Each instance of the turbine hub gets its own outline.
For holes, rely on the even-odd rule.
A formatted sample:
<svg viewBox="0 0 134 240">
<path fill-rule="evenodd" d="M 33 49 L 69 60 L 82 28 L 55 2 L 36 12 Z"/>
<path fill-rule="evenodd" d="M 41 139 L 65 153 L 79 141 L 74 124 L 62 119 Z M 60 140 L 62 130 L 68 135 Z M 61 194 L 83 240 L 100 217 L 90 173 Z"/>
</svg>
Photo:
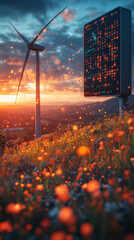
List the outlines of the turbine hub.
<svg viewBox="0 0 134 240">
<path fill-rule="evenodd" d="M 45 49 L 45 47 L 38 44 L 34 44 L 34 42 L 31 46 L 31 44 L 27 44 L 27 47 L 31 49 L 29 50 L 38 51 L 44 51 Z"/>
</svg>

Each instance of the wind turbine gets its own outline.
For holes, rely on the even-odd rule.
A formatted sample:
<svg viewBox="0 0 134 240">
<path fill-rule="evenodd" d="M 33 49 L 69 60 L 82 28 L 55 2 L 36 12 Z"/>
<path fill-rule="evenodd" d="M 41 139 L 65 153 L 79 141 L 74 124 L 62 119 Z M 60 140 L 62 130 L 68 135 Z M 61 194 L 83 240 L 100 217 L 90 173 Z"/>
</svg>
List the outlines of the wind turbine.
<svg viewBox="0 0 134 240">
<path fill-rule="evenodd" d="M 35 42 L 39 37 L 41 34 L 52 21 L 66 9 L 66 7 L 61 11 L 46 24 L 41 30 L 34 38 L 31 42 L 28 40 L 20 33 L 18 31 L 13 25 L 9 20 L 9 22 L 12 26 L 19 36 L 25 43 L 26 44 L 28 49 L 27 50 L 23 66 L 21 74 L 17 91 L 15 102 L 16 103 L 17 98 L 19 91 L 20 86 L 22 79 L 25 68 L 29 57 L 30 51 L 32 50 L 36 52 L 36 104 L 35 121 L 35 135 L 36 139 L 40 137 L 41 137 L 41 129 L 40 112 L 40 73 L 39 68 L 40 70 L 39 63 L 39 52 L 45 50 L 45 47 L 37 44 L 35 44 Z"/>
</svg>

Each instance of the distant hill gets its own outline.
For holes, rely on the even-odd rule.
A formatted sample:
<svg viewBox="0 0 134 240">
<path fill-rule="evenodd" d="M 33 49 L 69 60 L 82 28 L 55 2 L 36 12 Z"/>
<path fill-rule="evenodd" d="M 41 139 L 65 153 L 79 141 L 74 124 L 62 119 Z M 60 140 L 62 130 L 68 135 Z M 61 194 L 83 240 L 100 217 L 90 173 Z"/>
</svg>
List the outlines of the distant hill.
<svg viewBox="0 0 134 240">
<path fill-rule="evenodd" d="M 83 107 L 87 107 L 87 105 L 90 107 L 90 112 L 94 115 L 100 111 L 98 110 L 102 110 L 100 112 L 101 115 L 101 112 L 106 112 L 108 114 L 114 114 L 114 113 L 118 114 L 119 112 L 119 98 L 117 97 L 110 99 L 103 102 L 99 102 L 88 104 L 84 104 L 83 103 Z M 130 110 L 134 108 L 134 95 L 132 95 L 128 97 L 128 110 Z"/>
<path fill-rule="evenodd" d="M 107 113 L 112 113 L 116 112 L 114 113 L 119 113 L 119 98 L 117 97 L 112 99 L 111 99 L 104 102 L 104 107 Z M 132 95 L 128 97 L 128 110 L 131 110 L 134 106 L 134 95 Z"/>
</svg>

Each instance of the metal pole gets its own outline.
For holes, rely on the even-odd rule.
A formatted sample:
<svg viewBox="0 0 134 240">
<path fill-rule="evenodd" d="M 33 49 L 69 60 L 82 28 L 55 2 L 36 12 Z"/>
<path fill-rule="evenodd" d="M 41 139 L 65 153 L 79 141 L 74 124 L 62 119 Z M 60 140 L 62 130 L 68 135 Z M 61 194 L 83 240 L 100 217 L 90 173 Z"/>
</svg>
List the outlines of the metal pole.
<svg viewBox="0 0 134 240">
<path fill-rule="evenodd" d="M 124 111 L 128 110 L 127 109 L 127 104 L 128 96 L 121 96 L 123 97 L 119 97 L 119 114 L 120 118 L 123 118 L 124 114 Z"/>
<path fill-rule="evenodd" d="M 40 137 L 41 137 L 41 129 L 40 114 L 40 79 L 39 64 L 39 53 L 40 52 L 36 51 L 36 106 L 35 121 L 35 137 L 36 139 Z"/>
</svg>

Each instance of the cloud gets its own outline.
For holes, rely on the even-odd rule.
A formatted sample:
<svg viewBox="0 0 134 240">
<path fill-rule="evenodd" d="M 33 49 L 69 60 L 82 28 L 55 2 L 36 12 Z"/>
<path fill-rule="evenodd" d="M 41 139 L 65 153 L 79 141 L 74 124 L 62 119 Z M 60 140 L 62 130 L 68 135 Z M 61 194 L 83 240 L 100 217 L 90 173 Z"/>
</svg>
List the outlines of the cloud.
<svg viewBox="0 0 134 240">
<path fill-rule="evenodd" d="M 127 1 L 129 2 L 125 5 L 125 7 L 134 11 L 134 2 L 130 0 L 131 1 Z"/>
<path fill-rule="evenodd" d="M 19 0 L 21 1 L 15 0 L 6 0 L 2 1 L 2 0 L 0 2 L 0 16 L 1 18 L 6 17 L 11 17 L 14 19 L 19 18 L 20 14 L 27 15 L 25 14 L 30 14 L 38 16 L 38 14 L 40 14 L 47 15 L 47 11 L 51 9 L 55 9 L 55 8 L 59 7 L 59 3 L 55 0 L 35 0 Z"/>
<path fill-rule="evenodd" d="M 80 78 L 80 71 L 82 71 L 82 53 L 79 49 L 83 47 L 82 45 L 83 41 L 82 37 L 72 36 L 69 35 L 68 32 L 69 27 L 64 25 L 61 32 L 61 28 L 50 30 L 52 29 L 47 30 L 46 38 L 40 38 L 38 43 L 46 47 L 46 51 L 41 53 L 40 52 L 41 74 L 41 80 L 46 87 L 47 84 L 47 89 L 45 88 L 45 91 L 61 91 L 65 90 L 70 92 L 74 89 L 75 90 L 75 82 L 72 88 L 72 78 Z M 15 40 L 16 41 L 10 41 L 9 42 L 10 36 L 9 34 L 9 39 L 6 39 L 6 42 L 1 43 L 2 55 L 2 60 L 7 62 L 3 62 L 0 66 L 0 69 L 2 80 L 6 79 L 4 87 L 2 91 L 8 94 L 8 92 L 15 94 L 19 82 L 20 74 L 24 59 L 26 51 L 26 47 L 24 43 L 16 40 L 20 40 L 19 39 L 15 32 L 12 36 Z M 27 65 L 23 78 L 20 91 L 27 93 L 32 93 L 33 89 L 27 86 L 27 83 L 35 83 L 35 54 L 32 50 Z M 81 89 L 79 85 L 79 89 L 77 86 L 77 91 Z M 14 71 L 12 75 L 11 72 L 12 68 Z M 3 80 L 1 83 L 3 84 Z"/>
<path fill-rule="evenodd" d="M 95 15 L 95 11 L 92 11 L 90 14 L 90 19 L 92 19 Z"/>
<path fill-rule="evenodd" d="M 74 17 L 76 17 L 76 14 L 71 11 L 72 10 L 66 9 L 68 10 L 65 10 L 62 14 L 63 19 L 67 22 L 69 22 L 73 21 Z"/>
</svg>

